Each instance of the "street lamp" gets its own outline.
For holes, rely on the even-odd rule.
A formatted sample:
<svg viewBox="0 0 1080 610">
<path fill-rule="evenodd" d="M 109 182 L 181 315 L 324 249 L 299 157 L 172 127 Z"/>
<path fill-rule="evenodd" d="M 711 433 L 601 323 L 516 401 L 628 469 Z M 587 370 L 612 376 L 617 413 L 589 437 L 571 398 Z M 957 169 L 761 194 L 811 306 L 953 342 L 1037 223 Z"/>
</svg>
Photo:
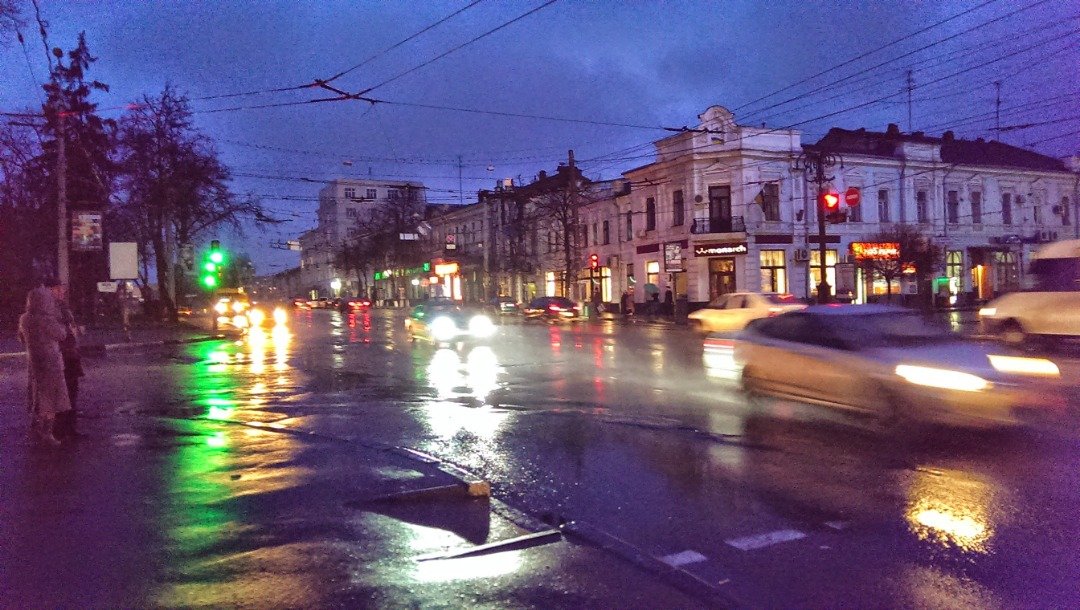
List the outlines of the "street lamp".
<svg viewBox="0 0 1080 610">
<path fill-rule="evenodd" d="M 334 297 L 340 296 L 340 291 L 342 287 L 342 281 L 338 278 L 336 278 L 331 281 L 330 286 L 334 293 Z"/>
</svg>

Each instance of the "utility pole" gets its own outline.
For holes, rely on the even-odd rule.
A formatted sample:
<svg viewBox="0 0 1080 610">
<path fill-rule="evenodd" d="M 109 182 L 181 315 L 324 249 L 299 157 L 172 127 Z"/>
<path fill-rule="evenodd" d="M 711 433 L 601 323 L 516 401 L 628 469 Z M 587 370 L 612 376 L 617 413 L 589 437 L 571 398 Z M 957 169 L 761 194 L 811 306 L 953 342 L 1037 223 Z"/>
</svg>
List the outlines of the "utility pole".
<svg viewBox="0 0 1080 610">
<path fill-rule="evenodd" d="M 568 200 L 571 210 L 571 230 L 567 236 L 566 263 L 566 282 L 568 297 L 576 298 L 576 282 L 572 281 L 571 274 L 573 259 L 577 254 L 578 249 L 577 245 L 579 230 L 578 226 L 579 222 L 577 200 L 577 182 L 575 174 L 575 163 L 574 152 L 571 148 L 568 152 L 568 167 L 569 171 L 567 184 L 568 194 Z"/>
<path fill-rule="evenodd" d="M 907 97 L 908 133 L 912 132 L 913 128 L 912 121 L 912 111 L 914 82 L 913 77 L 913 72 L 910 68 L 907 72 Z"/>
<path fill-rule="evenodd" d="M 69 262 L 67 220 L 67 184 L 66 175 L 67 171 L 66 148 L 66 114 L 62 105 L 57 110 L 57 196 L 58 218 L 58 250 L 57 273 L 58 280 L 64 285 L 69 285 Z"/>
<path fill-rule="evenodd" d="M 459 204 L 463 204 L 463 179 L 462 175 L 463 165 L 463 159 L 461 155 L 458 155 L 459 184 Z"/>
<path fill-rule="evenodd" d="M 1001 96 L 1000 98 L 1001 86 L 1001 81 L 997 79 L 994 83 L 996 91 L 995 110 L 995 139 L 999 141 L 1001 137 L 1000 114 Z"/>
<path fill-rule="evenodd" d="M 826 213 L 823 196 L 826 191 L 825 185 L 833 180 L 835 176 L 829 176 L 825 173 L 837 164 L 839 157 L 831 153 L 819 150 L 802 152 L 795 167 L 803 171 L 807 181 L 814 183 L 817 187 L 816 207 L 818 226 L 820 278 L 818 286 L 818 303 L 829 303 L 832 299 L 831 290 L 827 280 Z"/>
</svg>

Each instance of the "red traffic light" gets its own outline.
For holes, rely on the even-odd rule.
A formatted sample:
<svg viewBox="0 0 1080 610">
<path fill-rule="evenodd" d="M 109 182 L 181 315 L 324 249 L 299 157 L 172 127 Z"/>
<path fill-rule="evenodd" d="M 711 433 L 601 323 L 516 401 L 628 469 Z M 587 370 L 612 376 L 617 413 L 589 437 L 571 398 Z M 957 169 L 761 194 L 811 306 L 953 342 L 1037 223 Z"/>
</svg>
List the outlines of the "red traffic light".
<svg viewBox="0 0 1080 610">
<path fill-rule="evenodd" d="M 829 191 L 831 192 L 822 192 L 819 196 L 819 202 L 825 210 L 831 212 L 837 210 L 840 202 L 840 197 L 838 193 Z"/>
<path fill-rule="evenodd" d="M 599 267 L 599 256 L 596 254 L 590 254 L 589 260 L 590 268 L 595 269 Z"/>
</svg>

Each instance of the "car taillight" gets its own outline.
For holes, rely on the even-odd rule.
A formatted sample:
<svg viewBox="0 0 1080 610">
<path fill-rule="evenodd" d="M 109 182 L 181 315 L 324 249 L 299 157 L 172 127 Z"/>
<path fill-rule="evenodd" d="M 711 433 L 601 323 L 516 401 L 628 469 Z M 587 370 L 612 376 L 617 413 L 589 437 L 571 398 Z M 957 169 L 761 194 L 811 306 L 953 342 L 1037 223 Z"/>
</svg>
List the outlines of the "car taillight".
<svg viewBox="0 0 1080 610">
<path fill-rule="evenodd" d="M 549 310 L 554 311 L 563 311 L 563 308 L 557 305 L 553 304 L 549 305 Z"/>
</svg>

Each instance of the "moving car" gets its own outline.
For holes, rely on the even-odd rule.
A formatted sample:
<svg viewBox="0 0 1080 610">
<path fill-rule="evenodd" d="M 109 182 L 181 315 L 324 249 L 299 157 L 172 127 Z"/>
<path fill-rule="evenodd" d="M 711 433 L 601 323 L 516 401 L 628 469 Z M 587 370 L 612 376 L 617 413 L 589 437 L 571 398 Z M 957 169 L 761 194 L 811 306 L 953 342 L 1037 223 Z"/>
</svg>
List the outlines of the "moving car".
<svg viewBox="0 0 1080 610">
<path fill-rule="evenodd" d="M 355 312 L 369 309 L 371 306 L 371 300 L 365 297 L 355 297 L 351 298 L 345 298 L 340 301 L 340 310 L 344 313 Z"/>
<path fill-rule="evenodd" d="M 1063 400 L 1047 379 L 1059 377 L 1058 367 L 1048 360 L 1007 355 L 985 345 L 965 339 L 925 320 L 921 313 L 896 307 L 872 305 L 820 305 L 752 322 L 734 339 L 734 367 L 741 372 L 742 389 L 753 399 L 764 395 L 792 399 L 873 415 L 889 429 L 904 422 L 925 421 L 959 425 L 1008 425 L 1021 423 L 1026 416 L 1044 414 L 1050 405 L 1061 406 Z"/>
<path fill-rule="evenodd" d="M 437 344 L 448 344 L 462 342 L 482 342 L 496 335 L 497 328 L 489 316 L 483 313 L 463 306 L 457 302 L 449 299 L 435 299 L 419 304 L 413 308 L 405 322 L 406 330 L 411 340 L 421 339 Z"/>
<path fill-rule="evenodd" d="M 288 323 L 289 313 L 285 308 L 280 306 L 274 307 L 265 306 L 260 304 L 255 304 L 246 311 L 247 323 L 247 327 L 251 329 L 264 328 L 277 328 L 286 326 Z"/>
<path fill-rule="evenodd" d="M 566 297 L 549 296 L 534 298 L 527 306 L 521 310 L 526 319 L 534 319 L 545 320 L 550 322 L 566 320 L 572 320 L 579 317 L 581 312 L 578 304 Z"/>
<path fill-rule="evenodd" d="M 213 306 L 217 328 L 225 328 L 246 329 L 249 324 L 247 314 L 251 307 L 251 302 L 245 293 L 221 294 Z"/>
<path fill-rule="evenodd" d="M 493 302 L 493 311 L 499 315 L 514 315 L 520 313 L 519 305 L 513 297 L 503 296 L 495 298 Z"/>
<path fill-rule="evenodd" d="M 732 332 L 741 330 L 752 320 L 804 308 L 805 304 L 799 302 L 794 295 L 769 292 L 763 293 L 737 292 L 719 296 L 704 307 L 688 314 L 691 325 L 701 332 Z"/>
<path fill-rule="evenodd" d="M 1018 346 L 1027 344 L 1032 337 L 1072 340 L 1080 339 L 1080 240 L 1066 240 L 1045 245 L 1033 255 L 1029 275 L 1034 281 L 1034 290 L 1006 294 L 990 302 L 978 312 L 984 334 L 996 335 L 1008 344 Z"/>
</svg>

